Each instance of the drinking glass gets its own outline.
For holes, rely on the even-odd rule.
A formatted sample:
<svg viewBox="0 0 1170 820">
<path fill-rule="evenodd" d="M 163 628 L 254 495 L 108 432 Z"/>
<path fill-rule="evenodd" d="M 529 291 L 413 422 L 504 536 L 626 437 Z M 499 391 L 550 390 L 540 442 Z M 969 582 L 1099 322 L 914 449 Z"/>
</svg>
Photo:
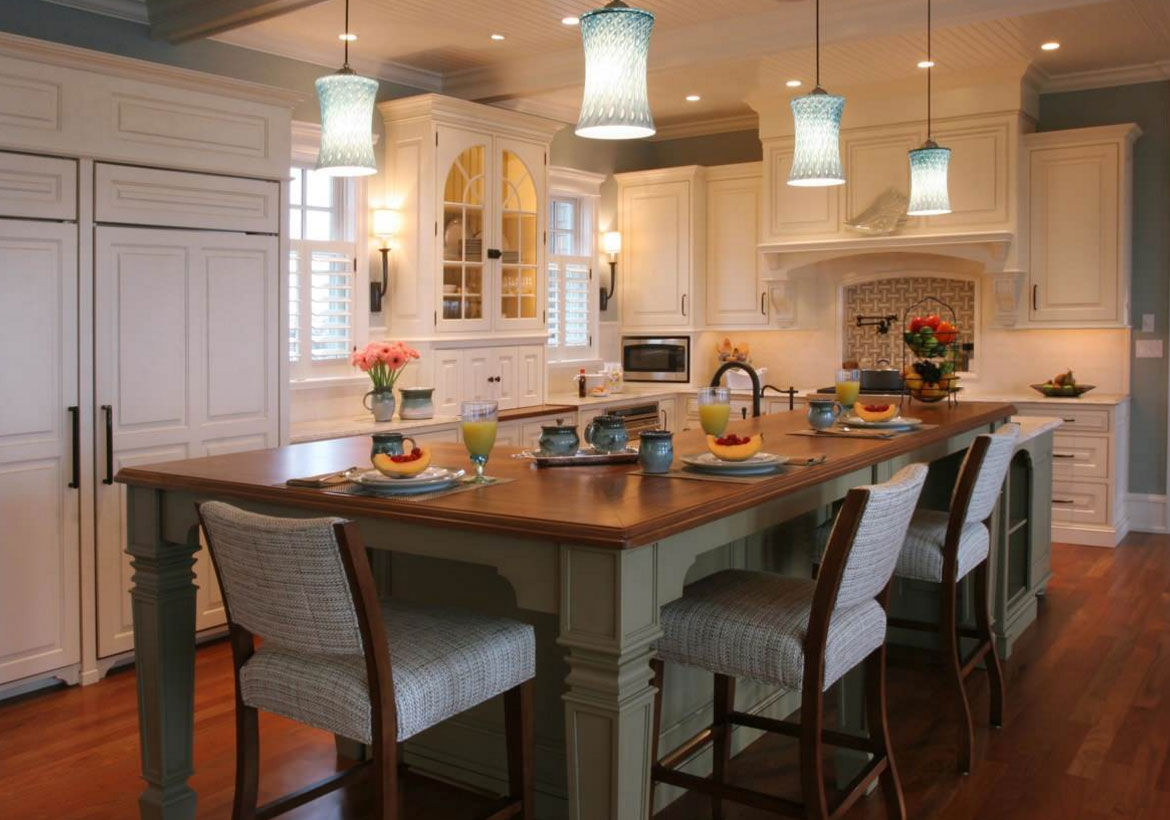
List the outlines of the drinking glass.
<svg viewBox="0 0 1170 820">
<path fill-rule="evenodd" d="M 851 408 L 856 402 L 860 392 L 860 369 L 841 369 L 836 372 L 835 391 L 837 402 L 846 408 Z"/>
<path fill-rule="evenodd" d="M 699 389 L 698 394 L 699 415 L 702 428 L 708 435 L 722 436 L 728 424 L 730 413 L 730 389 L 723 387 L 708 387 Z"/>
<path fill-rule="evenodd" d="M 462 438 L 472 461 L 475 466 L 476 474 L 470 481 L 481 484 L 493 482 L 495 479 L 485 476 L 484 469 L 497 436 L 498 404 L 494 401 L 466 401 L 461 404 Z"/>
</svg>

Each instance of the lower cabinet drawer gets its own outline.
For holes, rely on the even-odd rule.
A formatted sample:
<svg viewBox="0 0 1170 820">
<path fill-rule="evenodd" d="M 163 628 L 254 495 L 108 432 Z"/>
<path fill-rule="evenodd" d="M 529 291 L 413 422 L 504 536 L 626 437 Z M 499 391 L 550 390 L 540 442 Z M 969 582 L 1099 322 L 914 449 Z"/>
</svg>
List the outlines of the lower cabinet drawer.
<svg viewBox="0 0 1170 820">
<path fill-rule="evenodd" d="M 1064 405 L 1017 404 L 1018 415 L 1060 418 L 1064 425 L 1058 429 L 1061 433 L 1092 432 L 1105 433 L 1110 431 L 1110 411 L 1106 409 Z"/>
<path fill-rule="evenodd" d="M 1052 494 L 1053 524 L 1108 524 L 1110 520 L 1110 489 L 1108 484 L 1100 483 L 1072 483 L 1053 480 Z"/>
<path fill-rule="evenodd" d="M 1100 479 L 1105 480 L 1110 478 L 1110 439 L 1104 436 L 1085 436 L 1069 435 L 1058 432 L 1054 435 L 1053 448 L 1053 475 L 1055 480 L 1075 482 L 1085 479 Z"/>
</svg>

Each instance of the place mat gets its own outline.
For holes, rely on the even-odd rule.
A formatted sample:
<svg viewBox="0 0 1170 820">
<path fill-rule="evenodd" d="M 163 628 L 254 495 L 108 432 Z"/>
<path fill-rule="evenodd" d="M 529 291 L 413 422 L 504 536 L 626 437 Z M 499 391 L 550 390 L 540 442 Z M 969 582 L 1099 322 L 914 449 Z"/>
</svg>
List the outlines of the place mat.
<svg viewBox="0 0 1170 820">
<path fill-rule="evenodd" d="M 385 494 L 358 484 L 350 482 L 343 486 L 322 488 L 322 492 L 340 495 L 380 498 L 381 499 L 412 502 L 420 502 L 434 500 L 449 495 L 507 484 L 515 479 L 497 477 L 494 482 L 487 484 L 479 484 L 467 482 L 460 482 L 453 486 L 426 493 L 398 495 Z"/>
<path fill-rule="evenodd" d="M 877 430 L 859 430 L 845 431 L 836 428 L 822 431 L 809 429 L 789 432 L 786 435 L 812 436 L 817 437 L 833 437 L 863 439 L 889 440 L 900 436 L 937 428 L 936 424 L 923 424 L 909 429 L 885 431 Z"/>
<path fill-rule="evenodd" d="M 685 467 L 674 467 L 667 473 L 651 473 L 640 470 L 632 471 L 629 475 L 635 475 L 716 481 L 731 483 L 755 483 L 761 480 L 773 478 L 784 473 L 786 467 L 807 467 L 814 466 L 824 463 L 827 458 L 825 454 L 815 454 L 804 457 L 787 457 L 788 461 L 775 467 L 771 472 L 747 476 L 740 476 L 712 473 L 706 473 L 689 469 Z"/>
</svg>

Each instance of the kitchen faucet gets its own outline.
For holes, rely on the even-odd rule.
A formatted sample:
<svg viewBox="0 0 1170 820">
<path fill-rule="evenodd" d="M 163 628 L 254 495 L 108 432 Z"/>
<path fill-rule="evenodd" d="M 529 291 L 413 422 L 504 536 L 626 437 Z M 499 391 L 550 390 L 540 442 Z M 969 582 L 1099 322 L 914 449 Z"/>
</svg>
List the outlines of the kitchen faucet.
<svg viewBox="0 0 1170 820">
<path fill-rule="evenodd" d="M 721 378 L 726 371 L 737 368 L 743 370 L 749 375 L 752 385 L 752 417 L 759 417 L 761 413 L 760 397 L 762 392 L 759 377 L 755 369 L 746 363 L 732 360 L 724 363 L 719 367 L 712 378 L 711 387 L 720 387 Z"/>
</svg>

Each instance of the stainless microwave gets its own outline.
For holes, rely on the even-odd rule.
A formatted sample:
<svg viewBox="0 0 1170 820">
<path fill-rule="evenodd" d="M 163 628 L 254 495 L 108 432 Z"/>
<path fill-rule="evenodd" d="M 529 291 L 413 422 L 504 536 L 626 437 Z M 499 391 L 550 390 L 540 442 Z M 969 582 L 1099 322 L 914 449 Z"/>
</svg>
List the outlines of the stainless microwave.
<svg viewBox="0 0 1170 820">
<path fill-rule="evenodd" d="M 623 377 L 628 382 L 673 382 L 686 383 L 690 381 L 690 338 L 685 336 L 670 337 L 648 336 L 624 336 L 621 341 Z"/>
</svg>

